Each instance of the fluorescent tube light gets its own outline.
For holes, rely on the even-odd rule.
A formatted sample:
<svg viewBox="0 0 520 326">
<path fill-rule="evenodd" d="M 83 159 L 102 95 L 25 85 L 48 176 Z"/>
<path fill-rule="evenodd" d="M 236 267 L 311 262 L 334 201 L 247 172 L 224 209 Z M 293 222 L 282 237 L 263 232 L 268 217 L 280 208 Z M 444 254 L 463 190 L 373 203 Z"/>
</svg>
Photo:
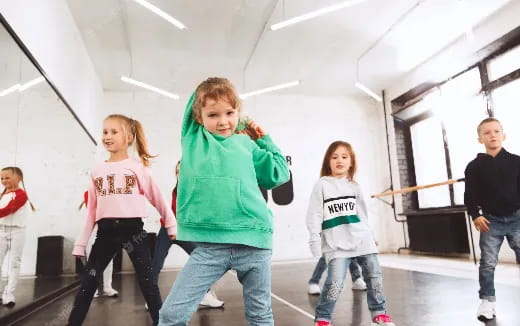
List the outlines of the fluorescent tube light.
<svg viewBox="0 0 520 326">
<path fill-rule="evenodd" d="M 128 77 L 122 76 L 121 75 L 121 80 L 124 82 L 140 87 L 165 96 L 173 99 L 178 100 L 179 96 L 151 85 L 144 83 Z"/>
<path fill-rule="evenodd" d="M 362 84 L 356 81 L 355 86 L 358 88 L 363 91 L 370 96 L 379 102 L 382 102 L 382 98 L 374 92 Z"/>
<path fill-rule="evenodd" d="M 261 94 L 278 90 L 282 89 L 296 86 L 300 84 L 300 80 L 295 80 L 297 81 L 294 81 L 269 87 L 262 89 L 242 94 L 239 96 L 242 100 L 248 97 Z"/>
<path fill-rule="evenodd" d="M 182 30 L 182 29 L 186 29 L 186 26 L 178 20 L 174 18 L 159 8 L 149 2 L 145 0 L 132 0 L 135 2 L 139 4 L 169 22 L 177 27 Z"/>
<path fill-rule="evenodd" d="M 0 97 L 5 96 L 16 91 L 20 88 L 20 84 L 16 84 L 8 88 L 3 90 L 4 91 L 0 91 Z"/>
<path fill-rule="evenodd" d="M 23 91 L 27 89 L 44 81 L 46 79 L 42 76 L 39 77 L 34 79 L 24 84 L 19 87 L 18 91 Z"/>
<path fill-rule="evenodd" d="M 330 6 L 298 16 L 292 18 L 275 24 L 271 25 L 270 29 L 274 31 L 294 24 L 314 18 L 325 14 L 352 6 L 353 6 L 367 0 L 350 0 L 348 1 L 344 1 L 335 5 Z"/>
</svg>

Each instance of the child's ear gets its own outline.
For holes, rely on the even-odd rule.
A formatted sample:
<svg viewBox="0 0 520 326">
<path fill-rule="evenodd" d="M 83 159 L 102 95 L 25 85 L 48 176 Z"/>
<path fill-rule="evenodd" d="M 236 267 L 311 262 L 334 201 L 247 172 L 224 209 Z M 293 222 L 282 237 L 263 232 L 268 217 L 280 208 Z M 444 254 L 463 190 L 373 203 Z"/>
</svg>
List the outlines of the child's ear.
<svg viewBox="0 0 520 326">
<path fill-rule="evenodd" d="M 477 139 L 480 144 L 483 144 L 483 142 L 481 138 L 480 139 L 480 135 Z"/>
</svg>

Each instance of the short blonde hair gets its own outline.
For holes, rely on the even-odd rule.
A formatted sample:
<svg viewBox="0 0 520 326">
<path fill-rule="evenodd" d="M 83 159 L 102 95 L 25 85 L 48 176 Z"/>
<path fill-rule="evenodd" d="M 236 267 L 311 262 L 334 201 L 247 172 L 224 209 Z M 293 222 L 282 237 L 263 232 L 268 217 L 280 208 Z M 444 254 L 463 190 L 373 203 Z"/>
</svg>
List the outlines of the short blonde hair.
<svg viewBox="0 0 520 326">
<path fill-rule="evenodd" d="M 227 101 L 232 107 L 238 111 L 240 111 L 241 105 L 240 99 L 232 83 L 227 78 L 211 77 L 201 83 L 197 88 L 195 92 L 195 101 L 192 110 L 194 119 L 201 124 L 202 120 L 201 111 L 206 104 L 206 100 L 210 99 L 216 101 L 223 100 Z"/>
<path fill-rule="evenodd" d="M 504 130 L 503 129 L 502 125 L 500 121 L 494 118 L 490 117 L 491 118 L 487 118 L 481 121 L 477 127 L 477 133 L 480 137 L 480 131 L 483 124 L 493 122 L 497 122 L 500 126 L 502 130 Z"/>
</svg>

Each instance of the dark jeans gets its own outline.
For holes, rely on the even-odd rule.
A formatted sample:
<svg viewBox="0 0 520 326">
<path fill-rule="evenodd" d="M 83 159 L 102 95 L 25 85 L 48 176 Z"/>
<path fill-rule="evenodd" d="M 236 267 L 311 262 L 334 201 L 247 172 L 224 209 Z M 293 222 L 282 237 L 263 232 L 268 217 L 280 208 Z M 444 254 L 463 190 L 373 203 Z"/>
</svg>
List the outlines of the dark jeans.
<svg viewBox="0 0 520 326">
<path fill-rule="evenodd" d="M 153 279 L 155 284 L 158 285 L 158 280 L 159 274 L 163 267 L 170 248 L 173 244 L 177 244 L 179 246 L 190 256 L 196 245 L 192 242 L 176 240 L 170 240 L 167 233 L 167 229 L 161 226 L 158 234 L 156 240 L 152 266 Z"/>
<path fill-rule="evenodd" d="M 309 279 L 309 284 L 319 284 L 322 275 L 327 268 L 327 265 L 324 256 L 322 256 L 317 263 L 314 270 L 310 280 Z M 350 261 L 349 269 L 351 273 L 351 278 L 353 282 L 359 278 L 361 277 L 361 272 L 360 267 L 356 259 L 357 258 L 351 258 Z"/>
<path fill-rule="evenodd" d="M 126 250 L 134 266 L 138 282 L 148 307 L 154 325 L 157 325 L 159 312 L 162 305 L 162 301 L 158 287 L 153 281 L 151 255 L 145 238 L 147 234 L 143 229 L 143 223 L 141 218 L 104 218 L 97 222 L 98 226 L 97 236 L 88 259 L 82 279 L 80 288 L 75 298 L 68 324 L 74 326 L 82 324 L 86 316 L 98 284 L 98 280 L 101 276 L 106 266 L 113 257 L 118 249 L 122 247 Z"/>
</svg>

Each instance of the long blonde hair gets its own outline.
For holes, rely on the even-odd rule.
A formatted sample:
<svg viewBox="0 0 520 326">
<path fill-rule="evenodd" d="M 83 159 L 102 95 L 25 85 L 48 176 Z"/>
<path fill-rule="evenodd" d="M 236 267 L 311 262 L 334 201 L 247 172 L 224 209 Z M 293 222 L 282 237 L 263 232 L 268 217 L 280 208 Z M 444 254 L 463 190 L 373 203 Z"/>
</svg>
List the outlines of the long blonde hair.
<svg viewBox="0 0 520 326">
<path fill-rule="evenodd" d="M 14 174 L 20 177 L 20 181 L 22 184 L 22 188 L 26 194 L 29 203 L 32 210 L 33 211 L 37 210 L 30 200 L 24 183 L 23 173 L 21 169 L 19 167 L 9 166 L 11 167 L 6 167 L 1 170 L 2 171 L 10 171 Z M 2 198 L 7 191 L 7 188 L 4 188 L 4 189 L 0 195 L 0 199 Z"/>
<path fill-rule="evenodd" d="M 123 128 L 125 135 L 131 134 L 132 138 L 128 145 L 132 145 L 135 139 L 136 145 L 136 149 L 139 156 L 144 166 L 150 166 L 150 159 L 156 157 L 156 156 L 150 154 L 148 148 L 143 126 L 138 120 L 133 119 L 121 114 L 111 114 L 105 118 L 105 121 L 111 119 L 117 119 L 122 122 Z"/>
</svg>

